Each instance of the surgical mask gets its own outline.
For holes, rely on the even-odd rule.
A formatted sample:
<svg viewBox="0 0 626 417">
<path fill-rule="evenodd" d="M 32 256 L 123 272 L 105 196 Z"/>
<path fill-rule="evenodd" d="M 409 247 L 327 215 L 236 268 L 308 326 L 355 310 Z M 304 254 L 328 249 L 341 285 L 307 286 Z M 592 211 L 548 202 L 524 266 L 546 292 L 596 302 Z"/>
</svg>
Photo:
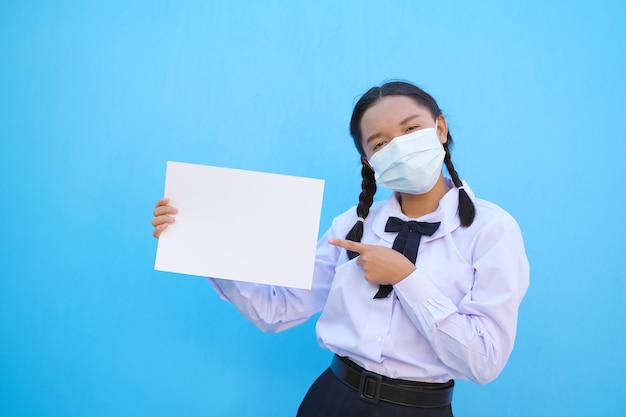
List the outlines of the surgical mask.
<svg viewBox="0 0 626 417">
<path fill-rule="evenodd" d="M 424 194 L 432 189 L 440 176 L 442 165 L 445 155 L 445 151 L 437 135 L 437 124 L 434 128 L 427 128 L 396 137 L 369 159 L 370 164 L 374 168 L 375 178 L 377 185 L 394 191 L 411 194 Z"/>
</svg>

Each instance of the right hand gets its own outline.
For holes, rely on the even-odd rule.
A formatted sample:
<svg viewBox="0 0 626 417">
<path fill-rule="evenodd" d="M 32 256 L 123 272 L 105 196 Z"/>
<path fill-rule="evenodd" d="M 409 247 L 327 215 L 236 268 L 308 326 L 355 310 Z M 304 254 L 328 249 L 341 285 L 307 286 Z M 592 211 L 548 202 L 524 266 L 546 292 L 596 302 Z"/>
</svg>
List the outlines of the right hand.
<svg viewBox="0 0 626 417">
<path fill-rule="evenodd" d="M 155 208 L 153 213 L 154 217 L 152 220 L 152 224 L 154 227 L 153 236 L 158 239 L 161 234 L 168 226 L 170 224 L 175 222 L 175 217 L 172 216 L 178 213 L 178 209 L 175 207 L 169 205 L 169 198 L 162 198 L 156 203 Z"/>
<path fill-rule="evenodd" d="M 336 246 L 359 253 L 359 255 L 356 259 L 356 264 L 362 268 L 364 272 L 365 278 L 370 283 L 382 285 L 395 285 L 410 275 L 416 268 L 414 264 L 406 257 L 402 253 L 387 247 L 369 244 L 365 244 L 344 239 L 331 238 L 328 243 Z"/>
</svg>

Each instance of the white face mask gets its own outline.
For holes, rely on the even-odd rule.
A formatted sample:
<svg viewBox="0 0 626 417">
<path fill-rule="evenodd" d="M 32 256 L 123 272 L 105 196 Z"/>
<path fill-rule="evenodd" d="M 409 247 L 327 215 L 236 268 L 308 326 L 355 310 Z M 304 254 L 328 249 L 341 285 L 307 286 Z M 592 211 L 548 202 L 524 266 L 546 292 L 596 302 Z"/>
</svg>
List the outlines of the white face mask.
<svg viewBox="0 0 626 417">
<path fill-rule="evenodd" d="M 437 135 L 437 124 L 434 128 L 427 128 L 394 138 L 384 147 L 372 156 L 369 161 L 374 170 L 377 185 L 394 191 L 411 194 L 424 194 L 432 189 L 440 176 L 442 165 L 445 155 L 445 151 Z"/>
</svg>

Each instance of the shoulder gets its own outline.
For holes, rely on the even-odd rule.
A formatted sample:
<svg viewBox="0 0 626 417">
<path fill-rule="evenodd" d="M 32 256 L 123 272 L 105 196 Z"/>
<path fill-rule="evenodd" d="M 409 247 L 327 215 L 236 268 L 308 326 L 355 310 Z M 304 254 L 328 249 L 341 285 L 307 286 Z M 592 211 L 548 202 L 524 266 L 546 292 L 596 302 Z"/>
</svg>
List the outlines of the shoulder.
<svg viewBox="0 0 626 417">
<path fill-rule="evenodd" d="M 491 226 L 498 224 L 505 224 L 510 227 L 519 228 L 518 224 L 511 214 L 498 205 L 489 201 L 478 198 L 474 198 L 473 200 L 476 210 L 476 215 L 473 226 L 479 228 Z"/>
<path fill-rule="evenodd" d="M 524 252 L 524 247 L 522 235 L 519 225 L 512 215 L 498 205 L 482 199 L 477 198 L 473 198 L 476 210 L 476 216 L 472 225 L 466 228 L 461 227 L 456 231 L 463 235 L 473 249 L 475 257 L 490 251 L 495 247 L 506 247 L 512 251 Z"/>
</svg>

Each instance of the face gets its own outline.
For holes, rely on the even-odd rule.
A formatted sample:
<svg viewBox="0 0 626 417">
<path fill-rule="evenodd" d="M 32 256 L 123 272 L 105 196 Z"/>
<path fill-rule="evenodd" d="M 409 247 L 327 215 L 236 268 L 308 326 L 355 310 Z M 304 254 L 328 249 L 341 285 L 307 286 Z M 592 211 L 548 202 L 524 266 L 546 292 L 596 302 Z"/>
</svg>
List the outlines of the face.
<svg viewBox="0 0 626 417">
<path fill-rule="evenodd" d="M 412 98 L 405 96 L 385 96 L 376 101 L 363 115 L 360 126 L 362 135 L 361 143 L 365 153 L 366 161 L 376 152 L 385 146 L 395 138 L 422 129 L 435 127 L 435 120 L 427 108 L 415 102 Z M 437 133 L 442 144 L 447 141 L 447 125 L 445 119 L 442 115 L 437 118 Z"/>
</svg>

